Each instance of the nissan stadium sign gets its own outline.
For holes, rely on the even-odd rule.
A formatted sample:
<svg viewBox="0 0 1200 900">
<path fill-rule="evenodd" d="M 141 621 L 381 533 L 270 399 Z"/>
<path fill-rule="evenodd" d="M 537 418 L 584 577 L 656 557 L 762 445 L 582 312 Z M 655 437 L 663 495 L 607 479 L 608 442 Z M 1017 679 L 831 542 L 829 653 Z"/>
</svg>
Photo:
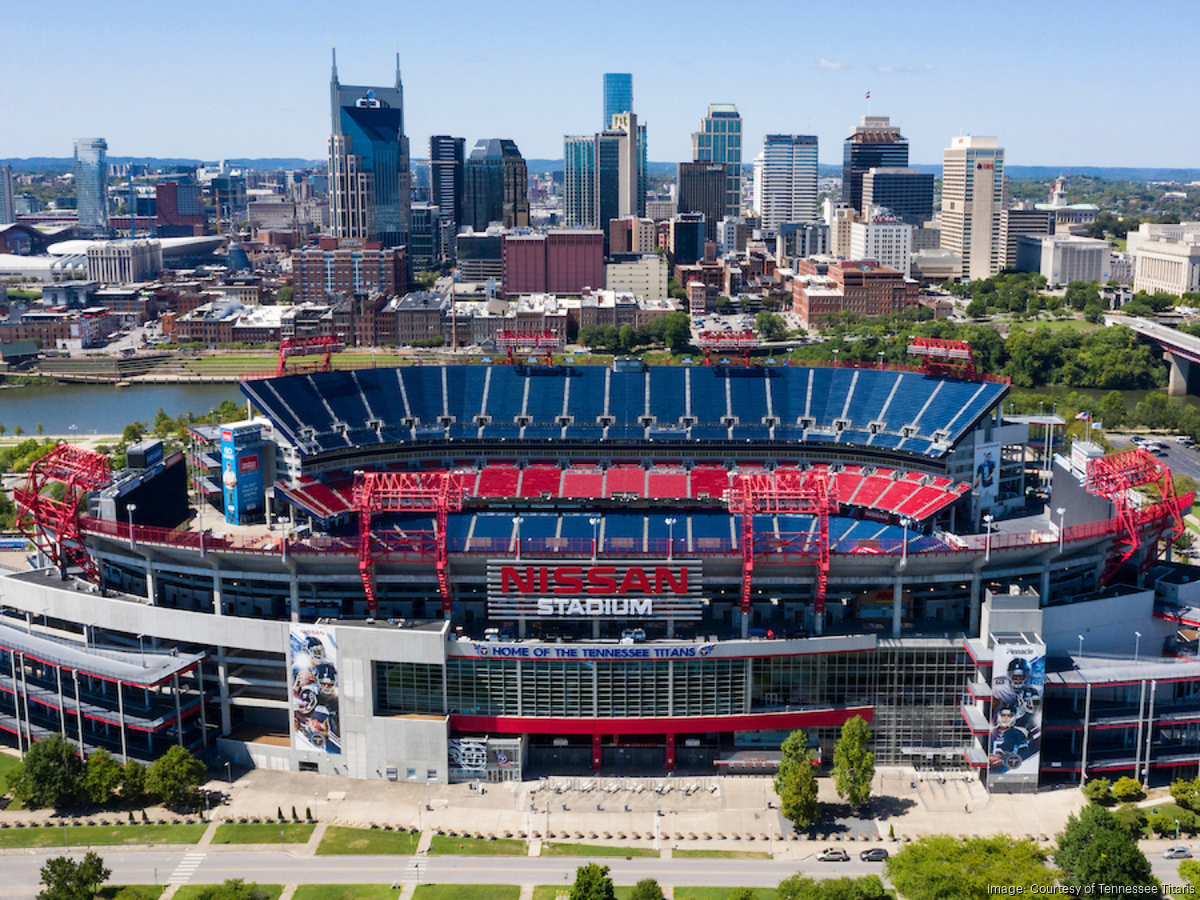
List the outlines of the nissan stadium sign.
<svg viewBox="0 0 1200 900">
<path fill-rule="evenodd" d="M 496 619 L 661 619 L 673 618 L 680 621 L 698 621 L 702 614 L 702 586 L 701 563 L 697 560 L 637 560 L 633 561 L 568 563 L 561 560 L 518 560 L 489 560 L 488 569 L 489 618 Z"/>
</svg>

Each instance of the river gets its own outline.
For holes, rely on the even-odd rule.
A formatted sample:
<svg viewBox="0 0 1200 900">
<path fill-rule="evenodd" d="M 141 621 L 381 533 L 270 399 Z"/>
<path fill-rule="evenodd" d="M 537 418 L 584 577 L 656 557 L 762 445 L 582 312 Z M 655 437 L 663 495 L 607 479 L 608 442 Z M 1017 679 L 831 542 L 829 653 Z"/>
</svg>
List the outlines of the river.
<svg viewBox="0 0 1200 900">
<path fill-rule="evenodd" d="M 56 383 L 23 387 L 0 388 L 0 421 L 11 435 L 15 426 L 20 425 L 27 434 L 34 435 L 39 422 L 47 434 L 71 434 L 71 426 L 76 426 L 78 435 L 120 433 L 126 424 L 136 421 L 151 423 L 160 408 L 173 417 L 188 412 L 206 414 L 226 399 L 243 405 L 246 400 L 234 383 L 206 384 L 134 385 L 129 386 L 64 384 Z"/>
</svg>

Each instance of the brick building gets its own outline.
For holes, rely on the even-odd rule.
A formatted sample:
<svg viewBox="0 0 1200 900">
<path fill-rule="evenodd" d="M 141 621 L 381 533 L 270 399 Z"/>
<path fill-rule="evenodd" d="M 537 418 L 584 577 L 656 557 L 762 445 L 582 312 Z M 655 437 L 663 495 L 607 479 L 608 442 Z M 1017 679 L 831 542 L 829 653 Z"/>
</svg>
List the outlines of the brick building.
<svg viewBox="0 0 1200 900">
<path fill-rule="evenodd" d="M 600 289 L 604 284 L 604 233 L 598 230 L 563 230 L 540 234 L 505 234 L 502 245 L 503 295 L 509 298 L 527 294 L 578 295 L 586 288 Z"/>
<path fill-rule="evenodd" d="M 348 297 L 359 291 L 377 291 L 389 294 L 405 294 L 408 288 L 406 247 L 383 248 L 381 243 L 321 237 L 317 246 L 296 250 L 292 255 L 295 302 L 324 303 L 332 293 Z"/>
<path fill-rule="evenodd" d="M 918 302 L 918 285 L 900 272 L 873 261 L 838 261 L 819 266 L 808 260 L 801 260 L 797 262 L 797 276 L 793 282 L 793 309 L 805 327 L 810 327 L 824 317 L 833 313 L 850 312 L 865 316 L 876 316 L 894 313 Z"/>
</svg>

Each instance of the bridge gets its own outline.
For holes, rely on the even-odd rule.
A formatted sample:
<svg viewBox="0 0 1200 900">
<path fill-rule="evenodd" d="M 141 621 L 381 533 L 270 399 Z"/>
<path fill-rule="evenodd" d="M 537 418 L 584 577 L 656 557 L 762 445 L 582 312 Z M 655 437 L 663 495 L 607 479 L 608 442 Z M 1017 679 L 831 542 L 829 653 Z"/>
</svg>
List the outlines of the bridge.
<svg viewBox="0 0 1200 900">
<path fill-rule="evenodd" d="M 1170 365 L 1168 392 L 1169 396 L 1182 396 L 1188 393 L 1200 393 L 1200 338 L 1183 333 L 1174 328 L 1159 324 L 1151 320 L 1123 315 L 1106 315 L 1104 321 L 1107 326 L 1123 325 L 1160 345 Z"/>
</svg>

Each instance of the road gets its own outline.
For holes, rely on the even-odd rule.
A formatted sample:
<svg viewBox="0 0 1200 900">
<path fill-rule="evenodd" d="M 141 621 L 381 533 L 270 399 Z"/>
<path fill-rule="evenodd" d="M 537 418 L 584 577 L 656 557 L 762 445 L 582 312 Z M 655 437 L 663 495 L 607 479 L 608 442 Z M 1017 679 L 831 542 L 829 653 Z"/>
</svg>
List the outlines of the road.
<svg viewBox="0 0 1200 900">
<path fill-rule="evenodd" d="M 852 847 L 850 862 L 821 864 L 812 857 L 822 848 L 813 843 L 804 859 L 794 862 L 770 859 L 608 858 L 449 856 L 416 857 L 402 856 L 300 856 L 288 851 L 210 849 L 188 853 L 184 849 L 136 851 L 96 848 L 112 871 L 111 884 L 151 884 L 168 882 L 186 856 L 203 856 L 187 878 L 186 884 L 211 884 L 234 878 L 266 884 L 384 884 L 407 881 L 448 884 L 572 884 L 577 867 L 593 861 L 609 866 L 616 885 L 631 885 L 644 878 L 655 878 L 660 884 L 673 886 L 772 887 L 797 872 L 819 877 L 883 875 L 883 864 L 860 862 Z M 50 848 L 0 856 L 0 897 L 4 900 L 33 900 L 38 893 L 39 870 L 47 858 L 62 854 Z M 1177 860 L 1164 860 L 1159 852 L 1148 853 L 1154 874 L 1166 884 L 1181 885 Z"/>
</svg>

